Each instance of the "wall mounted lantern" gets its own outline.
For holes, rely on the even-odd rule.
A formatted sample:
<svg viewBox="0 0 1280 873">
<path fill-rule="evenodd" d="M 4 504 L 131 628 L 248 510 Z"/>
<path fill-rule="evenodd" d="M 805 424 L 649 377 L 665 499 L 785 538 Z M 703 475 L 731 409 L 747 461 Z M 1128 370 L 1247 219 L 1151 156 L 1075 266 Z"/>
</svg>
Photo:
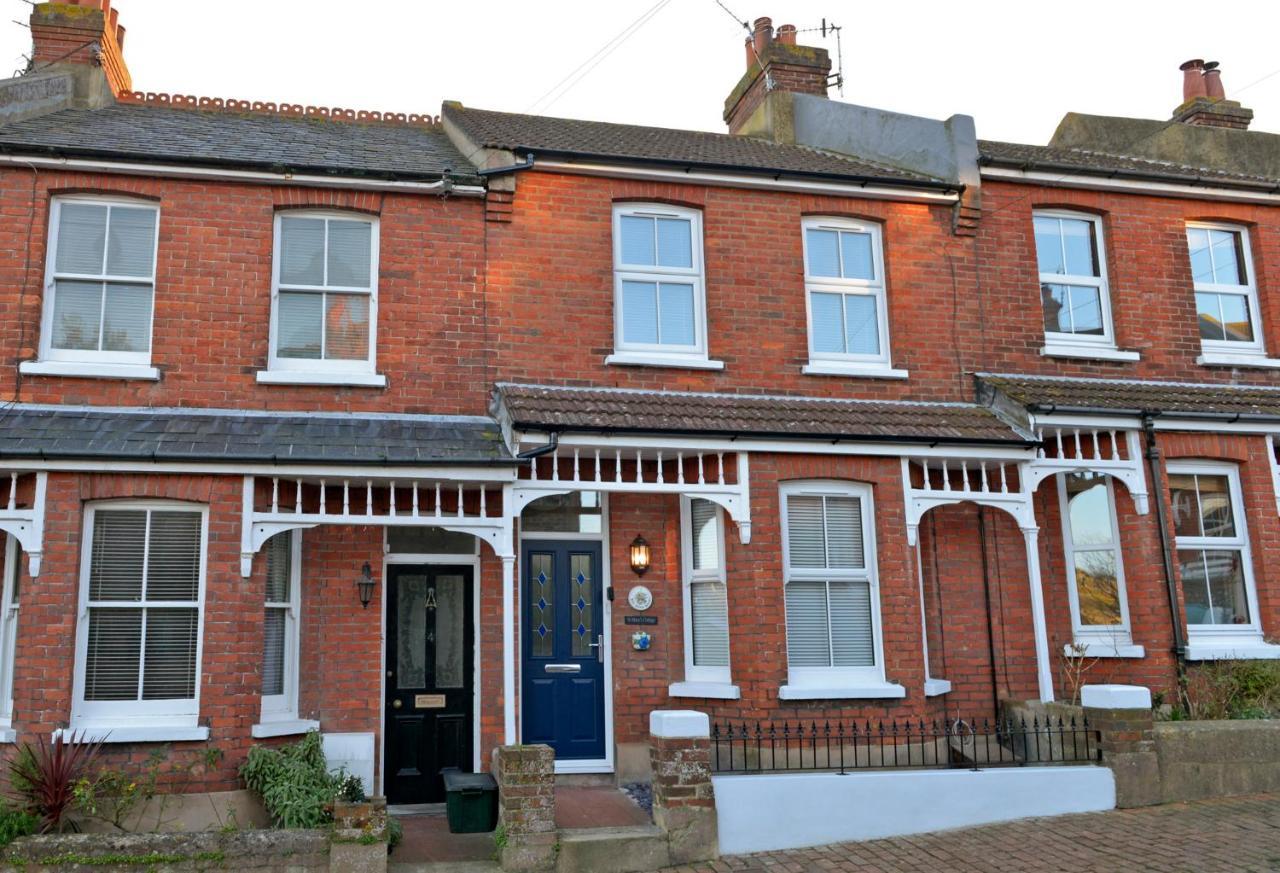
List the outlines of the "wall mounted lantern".
<svg viewBox="0 0 1280 873">
<path fill-rule="evenodd" d="M 651 549 L 646 540 L 641 536 L 637 535 L 630 545 L 630 567 L 638 576 L 642 576 L 649 569 L 651 561 Z"/>
<path fill-rule="evenodd" d="M 372 576 L 371 566 L 369 562 L 364 562 L 360 575 L 357 579 L 356 584 L 360 601 L 363 607 L 367 608 L 372 599 L 375 583 Z"/>
</svg>

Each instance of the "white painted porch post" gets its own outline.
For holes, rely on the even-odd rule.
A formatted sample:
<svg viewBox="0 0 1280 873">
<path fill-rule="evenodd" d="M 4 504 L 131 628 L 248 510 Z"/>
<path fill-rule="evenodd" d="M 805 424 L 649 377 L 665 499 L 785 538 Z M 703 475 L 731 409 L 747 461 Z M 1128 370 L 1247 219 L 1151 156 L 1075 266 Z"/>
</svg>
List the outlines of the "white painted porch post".
<svg viewBox="0 0 1280 873">
<path fill-rule="evenodd" d="M 1047 630 L 1038 551 L 1038 527 L 1022 527 L 1026 549 L 1027 565 L 1031 598 L 1031 606 L 1037 666 L 1037 671 L 1040 700 L 1044 702 L 1052 702 L 1054 698 L 1052 672 L 1047 637 Z"/>
<path fill-rule="evenodd" d="M 503 615 L 503 688 L 504 710 L 504 745 L 514 745 L 517 741 L 516 714 L 515 651 L 516 646 L 515 631 L 515 592 L 514 575 L 515 555 L 511 553 L 512 545 L 508 544 L 507 553 L 501 556 L 502 567 Z"/>
</svg>

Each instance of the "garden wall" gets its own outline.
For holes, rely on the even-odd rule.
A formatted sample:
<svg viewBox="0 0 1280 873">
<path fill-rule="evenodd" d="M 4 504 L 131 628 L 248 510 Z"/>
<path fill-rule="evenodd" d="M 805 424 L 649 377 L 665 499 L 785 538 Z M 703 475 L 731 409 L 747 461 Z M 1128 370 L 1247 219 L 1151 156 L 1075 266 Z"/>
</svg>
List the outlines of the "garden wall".
<svg viewBox="0 0 1280 873">
<path fill-rule="evenodd" d="M 208 832 L 186 834 L 156 833 L 110 835 L 98 834 L 49 835 L 25 837 L 12 843 L 0 858 L 4 870 L 21 870 L 25 873 L 40 873 L 90 868 L 97 870 L 149 870 L 159 868 L 175 871 L 231 870 L 258 873 L 302 873 L 306 871 L 328 871 L 330 867 L 330 842 L 328 833 L 322 830 L 263 830 L 228 833 Z"/>
<path fill-rule="evenodd" d="M 1219 796 L 1280 791 L 1280 720 L 1272 719 L 1251 720 L 1164 722 L 1154 724 L 1154 735 L 1159 770 L 1161 802 L 1178 802 Z"/>
</svg>

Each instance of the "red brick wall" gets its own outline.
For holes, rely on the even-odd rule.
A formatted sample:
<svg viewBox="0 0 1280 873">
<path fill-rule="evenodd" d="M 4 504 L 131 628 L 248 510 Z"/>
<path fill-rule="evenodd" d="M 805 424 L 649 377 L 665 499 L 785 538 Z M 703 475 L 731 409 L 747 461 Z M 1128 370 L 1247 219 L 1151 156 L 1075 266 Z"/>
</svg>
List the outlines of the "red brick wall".
<svg viewBox="0 0 1280 873">
<path fill-rule="evenodd" d="M 271 186 L 4 169 L 0 173 L 0 285 L 10 290 L 0 296 L 0 400 L 80 404 L 483 414 L 486 408 L 489 382 L 484 301 L 479 287 L 483 269 L 483 208 L 481 200 L 397 193 L 363 193 Z M 36 359 L 39 345 L 50 196 L 62 193 L 114 194 L 148 198 L 161 208 L 151 363 L 162 372 L 158 383 L 17 375 L 17 362 Z M 386 389 L 258 385 L 254 374 L 267 367 L 274 212 L 294 207 L 354 210 L 381 216 L 377 370 L 388 378 Z"/>
</svg>

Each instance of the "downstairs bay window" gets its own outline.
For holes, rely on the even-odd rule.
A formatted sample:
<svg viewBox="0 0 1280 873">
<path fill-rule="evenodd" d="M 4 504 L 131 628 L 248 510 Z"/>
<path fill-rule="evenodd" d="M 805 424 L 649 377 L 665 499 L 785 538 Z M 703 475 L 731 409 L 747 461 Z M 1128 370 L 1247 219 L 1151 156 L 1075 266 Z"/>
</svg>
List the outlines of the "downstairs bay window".
<svg viewBox="0 0 1280 873">
<path fill-rule="evenodd" d="M 786 483 L 781 488 L 784 583 L 789 683 L 780 689 L 781 699 L 890 698 L 906 696 L 903 686 L 886 682 L 883 664 L 878 577 L 876 570 L 871 486 L 863 484 L 828 481 Z"/>
<path fill-rule="evenodd" d="M 724 516 L 721 506 L 706 499 L 681 497 L 681 540 L 685 681 L 672 684 L 669 690 L 671 696 L 736 699 L 740 696 L 738 688 L 732 684 L 730 666 L 730 643 L 724 541 Z"/>
<path fill-rule="evenodd" d="M 1168 464 L 1171 514 L 1176 536 L 1176 556 L 1180 571 L 1188 639 L 1187 658 L 1194 660 L 1223 658 L 1280 657 L 1280 646 L 1265 643 L 1258 615 L 1257 597 L 1238 469 L 1232 464 L 1204 462 L 1180 463 Z"/>
<path fill-rule="evenodd" d="M 179 503 L 113 502 L 87 506 L 81 568 L 79 614 L 71 730 L 113 742 L 207 739 L 209 730 L 198 726 L 199 690 L 205 574 L 207 509 Z"/>
<path fill-rule="evenodd" d="M 267 562 L 264 596 L 263 643 L 261 667 L 261 720 L 250 731 L 255 738 L 300 733 L 320 727 L 318 721 L 298 719 L 299 635 L 301 607 L 301 529 L 274 535 L 264 546 Z"/>
<path fill-rule="evenodd" d="M 1064 555 L 1068 580 L 1068 593 L 1073 625 L 1073 645 L 1064 650 L 1066 656 L 1105 657 L 1143 657 L 1146 651 L 1132 643 L 1113 482 L 1108 475 L 1089 472 L 1073 472 L 1058 475 L 1058 481 L 1063 523 Z"/>
</svg>

